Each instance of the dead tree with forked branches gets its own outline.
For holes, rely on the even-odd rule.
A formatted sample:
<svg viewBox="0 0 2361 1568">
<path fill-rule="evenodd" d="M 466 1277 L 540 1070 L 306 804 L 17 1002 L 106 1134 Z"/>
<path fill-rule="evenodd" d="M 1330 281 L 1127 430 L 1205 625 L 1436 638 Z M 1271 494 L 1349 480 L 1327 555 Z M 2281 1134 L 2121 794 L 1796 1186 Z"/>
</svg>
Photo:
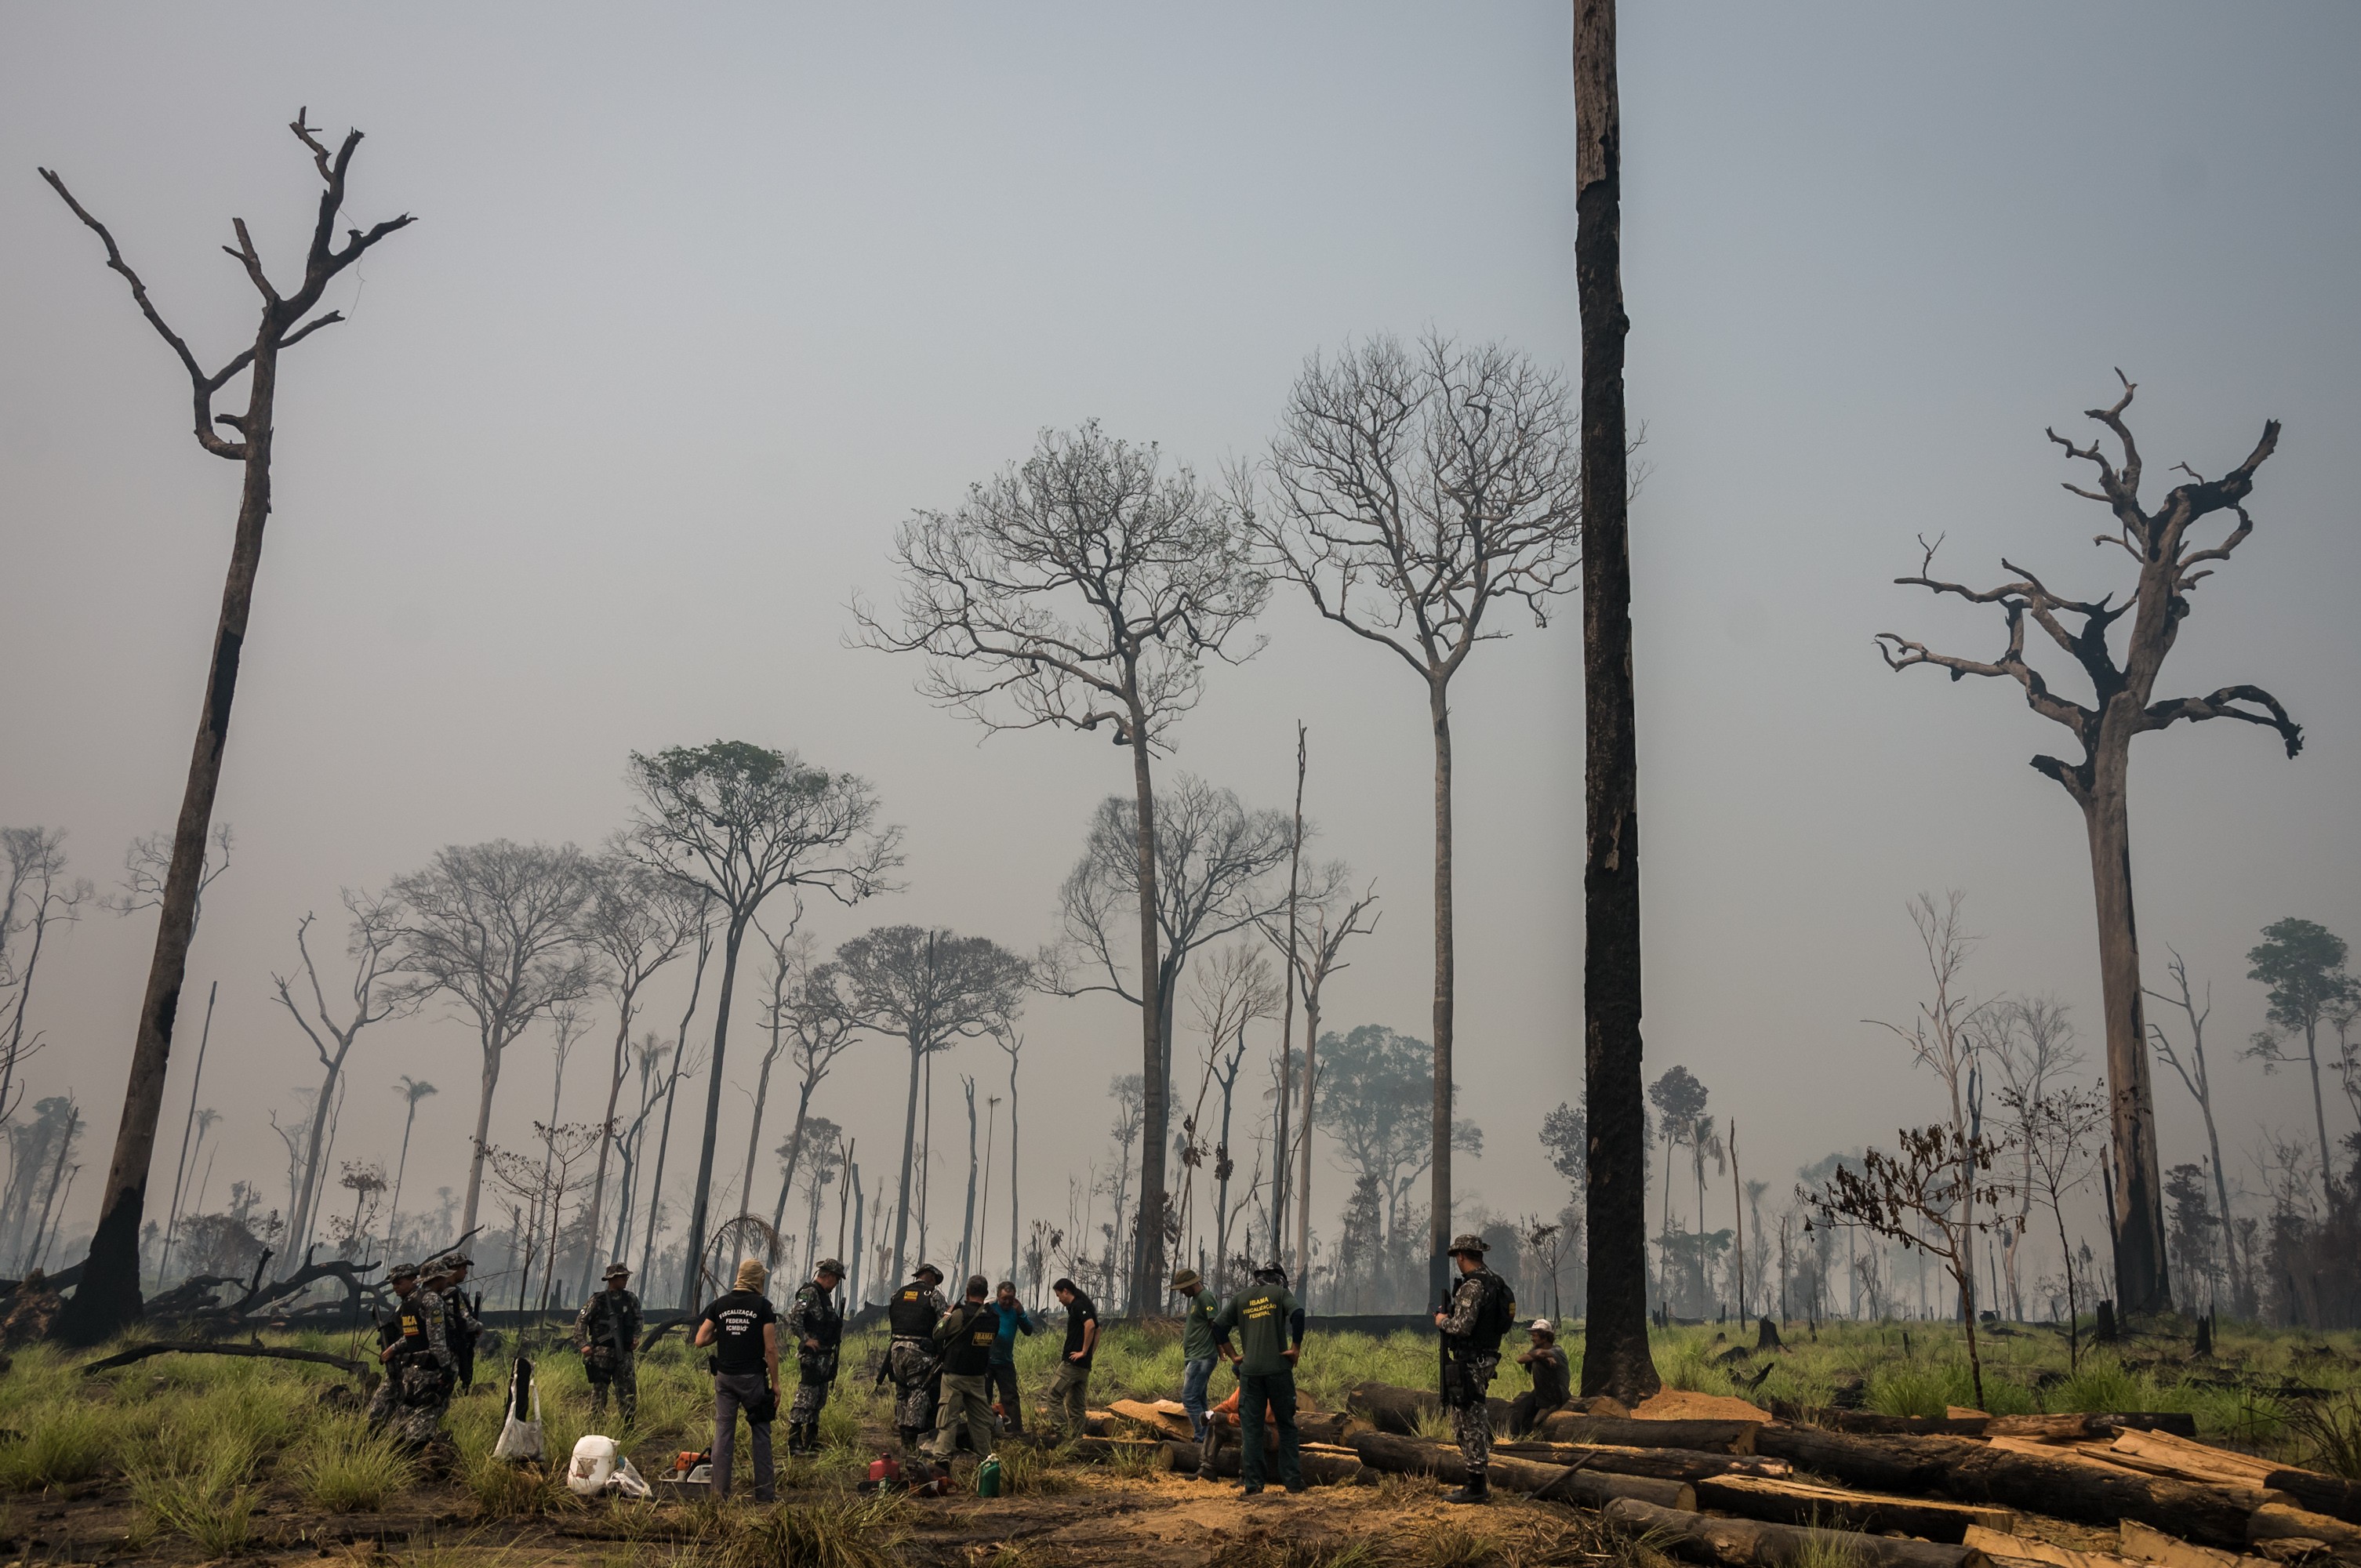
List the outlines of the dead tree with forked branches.
<svg viewBox="0 0 2361 1568">
<path fill-rule="evenodd" d="M 335 241 L 350 162 L 363 135 L 354 128 L 333 152 L 308 124 L 301 108 L 290 128 L 311 153 L 323 186 L 299 286 L 283 294 L 269 277 L 243 218 L 232 220 L 237 245 L 225 248 L 240 264 L 263 302 L 254 341 L 214 371 L 206 370 L 183 338 L 167 323 L 105 225 L 82 206 L 54 170 L 39 172 L 103 244 L 109 267 L 124 278 L 141 313 L 175 354 L 192 383 L 193 436 L 205 452 L 242 466 L 243 488 L 206 690 L 162 894 L 158 936 L 142 1003 L 122 1114 L 86 1269 L 59 1327 L 71 1343 L 96 1343 L 135 1321 L 140 1312 L 138 1237 L 175 1017 L 194 924 L 197 896 L 270 500 L 270 475 L 279 356 L 316 332 L 345 319 L 338 310 L 314 314 L 330 283 L 379 241 L 413 221 L 405 214 Z M 240 374 L 248 377 L 247 410 L 236 414 L 214 412 L 214 400 Z"/>
<path fill-rule="evenodd" d="M 1923 664 L 1949 671 L 1954 682 L 1971 674 L 2015 680 L 2033 711 L 2070 731 L 2082 749 L 2078 761 L 2037 754 L 2030 765 L 2060 784 L 2083 812 L 2092 870 L 2105 1025 L 2106 1076 L 2111 1086 L 2114 1259 L 2121 1306 L 2146 1314 L 2170 1309 L 2162 1194 L 2129 859 L 2127 795 L 2128 751 L 2134 737 L 2183 721 L 2229 718 L 2274 729 L 2291 758 L 2301 751 L 2303 732 L 2272 695 L 2255 685 L 2226 685 L 2202 697 L 2156 698 L 2155 686 L 2196 587 L 2252 534 L 2253 521 L 2245 507 L 2257 468 L 2276 449 L 2281 426 L 2272 419 L 2244 461 L 2215 480 L 2180 465 L 2189 477 L 2152 510 L 2139 501 L 2143 460 L 2124 416 L 2136 388 L 2118 372 L 2124 392 L 2111 407 L 2085 411 L 2120 444 L 2118 458 L 2048 432 L 2070 458 L 2092 465 L 2099 488 L 2063 488 L 2109 508 L 2114 526 L 2094 543 L 2121 548 L 2136 565 L 2136 583 L 2119 604 L 2113 591 L 2093 600 L 2070 598 L 2004 557 L 2013 580 L 1982 590 L 1931 576 L 1936 543 L 1925 543 L 1921 572 L 1895 581 L 2002 609 L 2008 637 L 2002 653 L 1987 661 L 1943 653 L 1889 631 L 1875 639 L 1889 667 L 1898 671 Z M 2028 621 L 2071 658 L 2093 690 L 2088 705 L 2058 694 L 2026 654 Z M 2226 511 L 2236 525 L 2210 545 L 2193 536 L 2202 520 Z M 2110 641 L 2119 621 L 2128 624 L 2120 658 Z"/>
</svg>

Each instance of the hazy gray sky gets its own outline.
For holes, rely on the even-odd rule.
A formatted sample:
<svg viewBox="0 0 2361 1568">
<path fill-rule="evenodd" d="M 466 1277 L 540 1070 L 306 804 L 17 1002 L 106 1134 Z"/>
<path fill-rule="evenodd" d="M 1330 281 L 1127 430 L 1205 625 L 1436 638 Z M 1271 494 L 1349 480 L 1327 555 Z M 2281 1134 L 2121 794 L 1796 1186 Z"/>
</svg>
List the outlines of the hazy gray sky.
<svg viewBox="0 0 2361 1568">
<path fill-rule="evenodd" d="M 741 737 L 870 776 L 909 834 L 907 893 L 810 926 L 829 944 L 887 919 L 1041 942 L 1091 806 L 1128 776 L 1101 738 L 980 733 L 915 696 L 909 663 L 843 646 L 852 592 L 885 593 L 892 528 L 1025 452 L 1038 427 L 1093 418 L 1205 471 L 1257 450 L 1303 356 L 1361 333 L 1442 328 L 1575 367 L 1567 8 L 1562 5 L 1125 7 L 78 6 L 0 4 L 0 821 L 66 826 L 82 872 L 111 883 L 124 845 L 176 809 L 235 504 L 236 472 L 189 440 L 185 382 L 34 165 L 59 169 L 208 359 L 251 333 L 252 295 L 219 245 L 237 214 L 284 269 L 314 199 L 288 118 L 365 128 L 350 215 L 419 214 L 336 288 L 349 323 L 296 350 L 284 374 L 274 513 L 220 804 L 240 852 L 207 907 L 189 992 L 222 983 L 203 1100 L 227 1115 L 212 1201 L 236 1175 L 283 1186 L 266 1117 L 316 1078 L 306 1045 L 268 996 L 300 918 L 462 839 L 598 839 L 624 819 L 627 751 Z M 1937 532 L 1954 574 L 1986 578 L 2004 554 L 2095 594 L 2120 579 L 2044 425 L 2077 434 L 2125 368 L 2152 471 L 2235 463 L 2270 415 L 2288 426 L 2255 496 L 2256 536 L 2199 595 L 2166 685 L 2263 684 L 2309 728 L 2300 762 L 2245 725 L 2184 726 L 2136 748 L 2134 861 L 2153 979 L 2170 942 L 2215 986 L 2220 1058 L 2262 1021 L 2242 955 L 2264 922 L 2299 913 L 2360 938 L 2358 533 L 2349 485 L 2360 356 L 2361 16 L 2347 6 L 1634 5 L 1622 16 L 1631 400 L 1651 474 L 1634 511 L 1651 1073 L 1686 1062 L 1738 1118 L 1749 1169 L 1784 1191 L 1795 1165 L 1935 1113 L 1934 1088 L 1866 1018 L 1907 1016 L 1921 984 L 1905 901 L 1921 888 L 1968 891 L 1978 992 L 2055 992 L 2098 1046 L 2095 941 L 2079 816 L 2025 761 L 2064 739 L 2002 685 L 1885 672 L 1869 639 L 1889 627 L 1975 653 L 2000 644 L 1993 618 L 1890 585 Z M 1559 1202 L 1535 1130 L 1579 1086 L 1579 620 L 1574 603 L 1551 629 L 1484 648 L 1458 686 L 1461 1063 L 1487 1152 L 1458 1180 L 1466 1202 L 1514 1213 Z M 1427 1029 L 1429 750 L 1416 683 L 1281 595 L 1253 666 L 1215 674 L 1171 764 L 1280 805 L 1301 717 L 1325 847 L 1378 880 L 1385 924 L 1331 992 L 1330 1019 Z M 36 1088 L 88 1104 L 94 1167 L 111 1138 L 153 921 L 93 916 L 45 970 Z M 1062 1214 L 1066 1172 L 1104 1154 L 1105 1079 L 1137 1065 L 1135 1015 L 1106 1003 L 1038 1003 L 1028 1020 L 1027 1202 Z M 392 1157 L 398 1072 L 433 1079 L 410 1190 L 462 1185 L 474 1036 L 440 1011 L 364 1037 L 337 1157 Z M 856 1132 L 873 1191 L 899 1135 L 901 1064 L 875 1044 L 815 1104 Z M 2226 1139 L 2293 1111 L 2294 1082 L 2218 1059 Z M 495 1136 L 520 1137 L 546 1100 L 546 1033 L 511 1052 Z M 2198 1157 L 2194 1114 L 2161 1080 L 2166 1161 Z M 185 1009 L 166 1114 L 176 1144 L 197 1019 Z M 946 1059 L 937 1111 L 998 1056 Z M 719 1169 L 735 1179 L 747 1100 L 730 1096 Z"/>
</svg>

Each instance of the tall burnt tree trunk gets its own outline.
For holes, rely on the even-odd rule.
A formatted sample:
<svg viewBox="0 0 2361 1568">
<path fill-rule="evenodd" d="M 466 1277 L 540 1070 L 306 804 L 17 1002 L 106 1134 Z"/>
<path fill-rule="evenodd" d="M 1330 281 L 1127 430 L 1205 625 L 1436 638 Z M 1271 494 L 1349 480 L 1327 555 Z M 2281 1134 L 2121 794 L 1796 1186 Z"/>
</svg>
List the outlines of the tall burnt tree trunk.
<svg viewBox="0 0 2361 1568">
<path fill-rule="evenodd" d="M 1433 1149 L 1431 1162 L 1431 1239 L 1427 1294 L 1429 1299 L 1440 1303 L 1447 1294 L 1448 1249 L 1452 1235 L 1452 1148 L 1455 958 L 1454 934 L 1454 859 L 1451 739 L 1447 686 L 1442 678 L 1430 683 L 1430 714 L 1434 745 L 1434 936 Z"/>
<path fill-rule="evenodd" d="M 242 219 L 235 221 L 237 257 L 264 302 L 254 344 L 214 374 L 203 373 L 185 342 L 165 323 L 104 225 L 82 208 L 54 171 L 40 172 L 105 247 L 109 267 L 125 278 L 143 315 L 173 350 L 192 380 L 195 438 L 207 452 L 242 465 L 241 497 L 203 703 L 160 905 L 158 935 L 139 1012 L 130 1070 L 98 1223 L 81 1281 L 56 1328 L 68 1343 L 96 1344 L 141 1317 L 138 1239 L 178 1003 L 194 926 L 204 858 L 269 507 L 278 355 L 319 328 L 344 319 L 334 310 L 306 323 L 330 280 L 381 238 L 412 221 L 405 215 L 350 235 L 341 251 L 332 244 L 348 166 L 361 136 L 351 130 L 335 154 L 314 137 L 301 110 L 291 127 L 311 151 L 324 184 L 300 289 L 283 297 L 270 285 Z M 214 415 L 212 399 L 241 371 L 249 373 L 248 402 L 243 415 Z M 224 440 L 214 426 L 228 426 L 237 439 Z"/>
<path fill-rule="evenodd" d="M 2163 1194 L 2129 855 L 2126 778 L 2130 729 L 2125 728 L 2120 746 L 2106 744 L 2112 709 L 2124 706 L 2135 723 L 2141 710 L 2137 701 L 2118 696 L 2101 719 L 2102 748 L 2084 814 L 2092 872 L 2105 1030 L 2114 1199 L 2114 1261 L 2121 1309 L 2136 1315 L 2169 1310 L 2171 1303 L 2163 1222 Z"/>
<path fill-rule="evenodd" d="M 1160 1303 L 1166 1186 L 1166 1146 L 1169 1141 L 1169 1066 L 1164 1048 L 1164 984 L 1159 964 L 1154 798 L 1145 716 L 1135 709 L 1128 735 L 1134 755 L 1137 828 L 1143 1070 L 1142 1134 L 1139 1201 L 1126 1311 L 1134 1315 L 1154 1311 Z M 1119 1249 L 1127 1217 L 1119 1211 L 1115 1219 Z"/>
<path fill-rule="evenodd" d="M 1586 762 L 1585 985 L 1588 1279 L 1581 1391 L 1636 1403 L 1662 1387 L 1649 1348 L 1646 1301 L 1641 926 L 1628 525 L 1627 433 L 1622 375 L 1628 328 L 1620 280 L 1620 137 L 1614 0 L 1576 0 L 1574 46 L 1577 131 L 1576 259 L 1582 346 L 1581 388 Z"/>
</svg>

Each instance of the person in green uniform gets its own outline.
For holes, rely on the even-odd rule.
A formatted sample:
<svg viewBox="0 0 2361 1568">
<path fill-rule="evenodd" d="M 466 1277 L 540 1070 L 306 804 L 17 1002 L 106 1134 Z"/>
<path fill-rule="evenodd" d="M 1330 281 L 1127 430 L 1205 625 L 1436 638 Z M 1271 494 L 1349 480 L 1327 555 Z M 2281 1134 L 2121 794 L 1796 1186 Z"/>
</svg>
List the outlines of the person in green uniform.
<svg viewBox="0 0 2361 1568">
<path fill-rule="evenodd" d="M 635 1364 L 637 1342 L 642 1326 L 641 1301 L 628 1288 L 631 1271 L 620 1261 L 612 1264 L 603 1277 L 603 1288 L 591 1296 L 579 1310 L 574 1329 L 575 1348 L 581 1354 L 590 1391 L 593 1420 L 603 1416 L 611 1388 L 620 1404 L 621 1420 L 628 1429 L 635 1420 L 637 1399 Z"/>
<path fill-rule="evenodd" d="M 1267 1413 L 1277 1423 L 1279 1479 L 1289 1493 L 1303 1492 L 1294 1380 L 1304 1329 L 1304 1312 L 1287 1288 L 1285 1268 L 1274 1260 L 1255 1269 L 1252 1283 L 1223 1309 L 1211 1324 L 1217 1345 L 1226 1345 L 1233 1332 L 1242 1341 L 1238 1362 L 1242 1496 L 1257 1496 L 1265 1487 L 1264 1423 Z"/>
<path fill-rule="evenodd" d="M 1463 1234 L 1455 1238 L 1448 1252 L 1458 1274 L 1446 1306 L 1433 1315 L 1442 1337 L 1443 1401 L 1449 1412 L 1466 1470 L 1466 1483 L 1444 1499 L 1453 1504 L 1481 1504 L 1488 1501 L 1488 1464 L 1493 1433 L 1486 1393 L 1497 1372 L 1502 1337 L 1515 1319 L 1515 1297 L 1505 1280 L 1484 1264 L 1488 1245 L 1479 1234 Z"/>
<path fill-rule="evenodd" d="M 1208 1384 L 1220 1354 L 1213 1326 L 1217 1308 L 1204 1288 L 1201 1276 L 1193 1269 L 1184 1268 L 1173 1277 L 1172 1288 L 1186 1299 L 1183 1319 L 1183 1383 L 1181 1400 L 1201 1453 L 1200 1479 L 1214 1479 L 1208 1409 Z"/>
<path fill-rule="evenodd" d="M 972 1276 L 966 1283 L 964 1299 L 948 1309 L 932 1333 L 932 1342 L 942 1362 L 942 1392 L 934 1447 L 935 1457 L 948 1463 L 953 1458 L 962 1425 L 979 1461 L 993 1452 L 994 1432 L 990 1404 L 990 1359 L 999 1329 L 999 1315 L 989 1299 L 990 1283 L 983 1276 Z"/>
</svg>

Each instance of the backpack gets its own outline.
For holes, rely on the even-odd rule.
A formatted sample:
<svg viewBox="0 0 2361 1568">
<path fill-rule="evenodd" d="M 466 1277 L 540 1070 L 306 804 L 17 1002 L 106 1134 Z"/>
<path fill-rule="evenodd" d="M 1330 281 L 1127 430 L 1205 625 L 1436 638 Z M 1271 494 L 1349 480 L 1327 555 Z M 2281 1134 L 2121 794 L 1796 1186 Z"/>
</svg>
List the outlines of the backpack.
<svg viewBox="0 0 2361 1568">
<path fill-rule="evenodd" d="M 1497 1351 L 1500 1343 L 1518 1320 L 1517 1305 L 1512 1288 L 1501 1276 L 1487 1268 L 1484 1272 L 1484 1295 L 1477 1310 L 1471 1332 L 1470 1339 L 1488 1351 Z"/>
</svg>

